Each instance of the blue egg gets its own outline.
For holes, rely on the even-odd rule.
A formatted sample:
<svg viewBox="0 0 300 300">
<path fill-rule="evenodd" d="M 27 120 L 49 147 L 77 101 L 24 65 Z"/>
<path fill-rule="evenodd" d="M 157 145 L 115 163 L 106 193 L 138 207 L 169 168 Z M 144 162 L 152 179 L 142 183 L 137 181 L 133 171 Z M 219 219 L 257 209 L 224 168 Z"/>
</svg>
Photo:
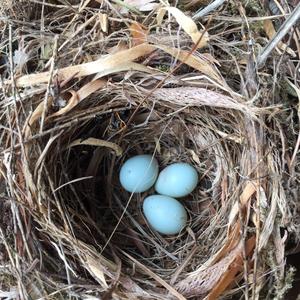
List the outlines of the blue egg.
<svg viewBox="0 0 300 300">
<path fill-rule="evenodd" d="M 150 226 L 157 231 L 163 234 L 170 235 L 179 233 L 185 226 L 187 221 L 187 213 L 185 209 L 181 203 L 177 200 L 173 198 L 167 196 L 159 195 L 153 195 L 146 197 L 143 203 L 143 211 L 146 218 Z"/>
<path fill-rule="evenodd" d="M 158 174 L 158 169 L 159 169 L 157 160 L 153 156 L 149 155 L 138 155 L 129 159 L 125 162 L 121 168 L 119 177 L 121 184 L 126 191 L 139 193 L 143 192 L 153 186 L 157 178 Z"/>
<path fill-rule="evenodd" d="M 186 163 L 175 163 L 168 166 L 161 171 L 156 182 L 155 186 L 155 190 L 160 194 L 172 197 L 183 197 L 189 194 L 194 190 L 197 185 L 198 181 L 198 173 L 194 167 Z"/>
</svg>

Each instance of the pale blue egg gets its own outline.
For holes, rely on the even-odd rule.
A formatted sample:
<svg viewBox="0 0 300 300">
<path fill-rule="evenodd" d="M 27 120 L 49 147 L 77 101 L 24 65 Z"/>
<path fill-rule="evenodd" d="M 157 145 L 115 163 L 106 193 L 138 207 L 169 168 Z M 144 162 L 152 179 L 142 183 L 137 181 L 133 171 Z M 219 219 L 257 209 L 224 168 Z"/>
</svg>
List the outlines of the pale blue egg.
<svg viewBox="0 0 300 300">
<path fill-rule="evenodd" d="M 194 167 L 186 163 L 175 163 L 168 166 L 161 171 L 156 182 L 155 186 L 155 190 L 160 194 L 172 197 L 183 197 L 189 194 L 194 190 L 197 185 L 198 181 L 198 173 Z"/>
<path fill-rule="evenodd" d="M 126 191 L 133 192 L 137 192 L 135 193 L 143 192 L 153 186 L 157 178 L 159 169 L 157 160 L 153 156 L 149 155 L 138 155 L 129 159 L 125 162 L 121 168 L 119 177 L 121 184 Z"/>
<path fill-rule="evenodd" d="M 157 231 L 163 234 L 174 234 L 179 233 L 183 229 L 186 224 L 187 220 L 187 214 L 185 209 L 181 203 L 177 200 L 173 198 L 167 196 L 159 195 L 153 195 L 148 197 L 144 200 L 143 207 L 143 211 L 146 218 L 150 226 Z"/>
<path fill-rule="evenodd" d="M 143 211 L 146 218 L 150 226 L 157 231 L 163 234 L 170 234 L 170 235 L 179 233 L 185 226 L 187 221 L 187 213 L 185 209 L 181 203 L 177 200 L 173 198 L 167 196 L 159 195 L 152 195 L 144 199 L 143 205 Z"/>
</svg>

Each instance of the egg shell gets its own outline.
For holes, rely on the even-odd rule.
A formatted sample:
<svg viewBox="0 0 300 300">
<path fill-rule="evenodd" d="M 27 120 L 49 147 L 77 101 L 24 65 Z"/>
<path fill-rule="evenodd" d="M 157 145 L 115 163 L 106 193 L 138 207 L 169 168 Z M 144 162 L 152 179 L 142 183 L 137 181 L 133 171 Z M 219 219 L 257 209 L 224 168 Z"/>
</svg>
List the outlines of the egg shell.
<svg viewBox="0 0 300 300">
<path fill-rule="evenodd" d="M 156 192 L 160 194 L 172 197 L 183 197 L 189 194 L 194 190 L 197 185 L 198 181 L 198 174 L 195 168 L 189 164 L 185 163 L 175 163 L 168 166 L 161 171 L 156 182 L 155 187 Z"/>
<path fill-rule="evenodd" d="M 150 226 L 154 229 L 162 234 L 170 235 L 179 233 L 185 226 L 187 222 L 187 213 L 183 205 L 177 200 L 173 198 L 167 196 L 161 195 L 152 195 L 144 199 L 143 205 L 143 211 L 146 218 Z"/>
<path fill-rule="evenodd" d="M 153 186 L 157 178 L 159 169 L 157 160 L 153 156 L 149 155 L 139 155 L 132 157 L 125 162 L 121 168 L 119 178 L 120 182 L 124 189 L 130 192 L 140 193 L 145 191 Z"/>
</svg>

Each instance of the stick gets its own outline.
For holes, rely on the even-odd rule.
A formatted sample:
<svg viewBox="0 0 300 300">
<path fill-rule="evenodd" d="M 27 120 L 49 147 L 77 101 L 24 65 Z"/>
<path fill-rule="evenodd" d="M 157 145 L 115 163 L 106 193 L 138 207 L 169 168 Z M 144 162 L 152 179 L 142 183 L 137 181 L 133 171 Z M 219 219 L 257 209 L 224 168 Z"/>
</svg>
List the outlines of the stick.
<svg viewBox="0 0 300 300">
<path fill-rule="evenodd" d="M 200 10 L 196 12 L 192 19 L 195 20 L 197 20 L 202 17 L 208 14 L 212 11 L 213 11 L 222 5 L 226 0 L 215 0 L 203 9 Z"/>
<path fill-rule="evenodd" d="M 269 43 L 263 50 L 257 60 L 257 64 L 258 68 L 263 67 L 264 64 L 267 58 L 270 54 L 272 51 L 282 39 L 288 32 L 293 25 L 297 22 L 300 17 L 300 1 L 294 10 L 281 26 L 278 31 L 276 35 L 271 39 Z"/>
</svg>

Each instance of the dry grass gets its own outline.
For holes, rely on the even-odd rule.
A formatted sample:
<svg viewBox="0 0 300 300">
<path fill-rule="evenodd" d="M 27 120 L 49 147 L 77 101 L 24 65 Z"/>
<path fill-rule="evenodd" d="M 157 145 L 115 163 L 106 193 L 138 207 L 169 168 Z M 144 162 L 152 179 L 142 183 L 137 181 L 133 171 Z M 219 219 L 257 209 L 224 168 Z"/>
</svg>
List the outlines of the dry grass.
<svg viewBox="0 0 300 300">
<path fill-rule="evenodd" d="M 0 47 L 1 92 L 0 105 L 0 178 L 2 182 L 0 201 L 3 218 L 0 222 L 1 297 L 29 299 L 183 299 L 195 297 L 199 299 L 235 298 L 256 299 L 282 299 L 293 281 L 293 270 L 285 265 L 286 249 L 292 250 L 300 238 L 299 197 L 299 99 L 299 30 L 293 27 L 279 46 L 270 53 L 263 68 L 256 68 L 256 61 L 271 38 L 270 19 L 276 31 L 289 15 L 282 16 L 297 5 L 278 7 L 280 13 L 273 13 L 274 7 L 262 7 L 258 1 L 228 1 L 194 23 L 191 18 L 207 1 L 180 2 L 178 10 L 157 2 L 146 14 L 141 7 L 116 1 L 31 1 L 5 2 L 0 11 L 1 42 Z M 182 200 L 189 214 L 189 225 L 177 236 L 168 237 L 160 235 L 149 228 L 141 211 L 142 200 L 149 192 L 139 195 L 126 194 L 117 180 L 120 167 L 125 159 L 137 153 L 151 153 L 158 159 L 161 168 L 175 161 L 185 161 L 194 165 L 201 177 L 198 187 L 192 195 Z"/>
</svg>

